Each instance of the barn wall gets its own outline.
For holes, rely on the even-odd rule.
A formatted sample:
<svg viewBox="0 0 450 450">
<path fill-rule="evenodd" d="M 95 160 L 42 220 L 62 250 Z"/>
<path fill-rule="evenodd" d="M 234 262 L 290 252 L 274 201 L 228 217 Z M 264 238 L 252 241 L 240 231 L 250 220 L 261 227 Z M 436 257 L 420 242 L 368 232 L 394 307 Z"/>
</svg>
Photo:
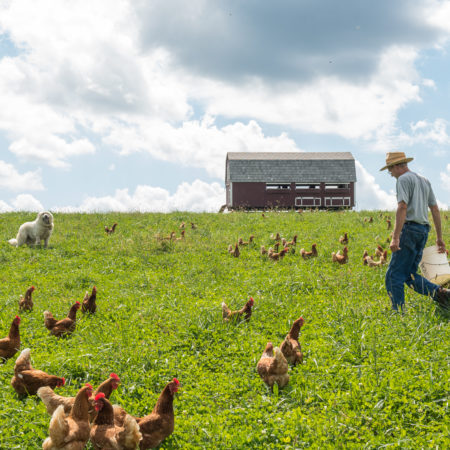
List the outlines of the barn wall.
<svg viewBox="0 0 450 450">
<path fill-rule="evenodd" d="M 325 189 L 325 183 L 321 183 L 320 189 L 307 189 L 295 190 L 295 183 L 291 183 L 291 190 L 282 190 L 266 191 L 266 183 L 246 182 L 232 182 L 231 196 L 227 198 L 227 203 L 229 207 L 236 208 L 262 208 L 279 207 L 283 208 L 306 207 L 320 207 L 325 208 L 348 207 L 354 207 L 354 183 L 351 182 L 348 189 Z M 300 196 L 303 200 L 296 204 L 296 201 Z M 344 202 L 342 198 L 350 198 Z M 227 185 L 227 194 L 230 192 Z"/>
</svg>

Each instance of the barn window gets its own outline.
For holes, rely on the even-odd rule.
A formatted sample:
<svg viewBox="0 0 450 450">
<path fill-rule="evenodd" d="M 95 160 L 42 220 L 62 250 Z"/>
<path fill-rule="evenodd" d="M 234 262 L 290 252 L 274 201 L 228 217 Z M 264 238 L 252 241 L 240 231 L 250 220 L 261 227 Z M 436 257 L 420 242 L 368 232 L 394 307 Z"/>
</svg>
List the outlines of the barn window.
<svg viewBox="0 0 450 450">
<path fill-rule="evenodd" d="M 289 190 L 290 188 L 290 183 L 266 183 L 266 190 Z"/>
<path fill-rule="evenodd" d="M 349 184 L 325 184 L 325 189 L 347 189 L 349 188 Z"/>
<path fill-rule="evenodd" d="M 295 200 L 295 206 L 299 207 L 303 206 L 308 207 L 317 207 L 321 206 L 321 198 L 319 197 L 296 197 Z"/>
<path fill-rule="evenodd" d="M 320 189 L 320 184 L 316 184 L 300 183 L 296 183 L 296 187 L 295 185 L 296 190 L 307 189 Z"/>
<path fill-rule="evenodd" d="M 333 207 L 350 206 L 350 197 L 325 197 L 325 206 L 328 207 Z"/>
</svg>

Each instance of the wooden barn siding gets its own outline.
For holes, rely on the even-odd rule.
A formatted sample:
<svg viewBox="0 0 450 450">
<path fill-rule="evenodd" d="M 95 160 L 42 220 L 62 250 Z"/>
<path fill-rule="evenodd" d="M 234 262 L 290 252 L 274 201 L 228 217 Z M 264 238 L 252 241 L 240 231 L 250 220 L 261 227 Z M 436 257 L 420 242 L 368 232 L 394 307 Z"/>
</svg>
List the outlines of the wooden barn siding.
<svg viewBox="0 0 450 450">
<path fill-rule="evenodd" d="M 295 207 L 295 198 L 300 196 L 317 197 L 321 197 L 321 207 L 325 207 L 325 197 L 350 197 L 350 207 L 354 207 L 354 183 L 351 181 L 349 189 L 329 189 L 325 190 L 325 183 L 321 183 L 321 189 L 309 189 L 295 190 L 295 183 L 291 183 L 291 189 L 288 191 L 266 191 L 266 183 L 246 182 L 232 182 L 232 203 L 228 204 L 228 189 L 227 192 L 227 200 L 228 206 L 235 208 L 253 208 L 276 207 L 281 207 L 290 208 Z"/>
</svg>

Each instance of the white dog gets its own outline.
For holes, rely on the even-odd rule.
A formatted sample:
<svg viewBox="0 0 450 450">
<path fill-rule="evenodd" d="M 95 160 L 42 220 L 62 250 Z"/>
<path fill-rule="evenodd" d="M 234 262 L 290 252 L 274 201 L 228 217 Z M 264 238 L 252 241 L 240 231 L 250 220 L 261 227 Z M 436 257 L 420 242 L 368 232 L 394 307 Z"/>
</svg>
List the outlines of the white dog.
<svg viewBox="0 0 450 450">
<path fill-rule="evenodd" d="M 21 225 L 18 231 L 17 237 L 9 240 L 8 242 L 15 247 L 25 244 L 30 245 L 39 245 L 43 239 L 44 241 L 44 246 L 48 247 L 48 242 L 53 230 L 53 217 L 51 213 L 47 211 L 38 213 L 36 220 L 31 222 L 27 222 Z"/>
</svg>

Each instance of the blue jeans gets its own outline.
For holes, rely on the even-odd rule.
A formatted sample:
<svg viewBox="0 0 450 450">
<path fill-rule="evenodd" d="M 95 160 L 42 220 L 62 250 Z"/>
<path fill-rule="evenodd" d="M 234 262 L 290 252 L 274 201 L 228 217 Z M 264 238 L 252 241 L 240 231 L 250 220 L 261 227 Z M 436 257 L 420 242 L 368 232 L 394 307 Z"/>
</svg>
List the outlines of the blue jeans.
<svg viewBox="0 0 450 450">
<path fill-rule="evenodd" d="M 393 309 L 403 308 L 405 302 L 404 297 L 404 285 L 405 283 L 419 293 L 433 297 L 436 291 L 440 286 L 432 283 L 417 273 L 418 266 L 421 260 L 423 251 L 427 241 L 430 225 L 423 225 L 412 222 L 406 222 L 403 227 L 400 236 L 400 250 L 393 253 L 385 278 L 385 283 L 388 294 L 392 302 Z"/>
</svg>

